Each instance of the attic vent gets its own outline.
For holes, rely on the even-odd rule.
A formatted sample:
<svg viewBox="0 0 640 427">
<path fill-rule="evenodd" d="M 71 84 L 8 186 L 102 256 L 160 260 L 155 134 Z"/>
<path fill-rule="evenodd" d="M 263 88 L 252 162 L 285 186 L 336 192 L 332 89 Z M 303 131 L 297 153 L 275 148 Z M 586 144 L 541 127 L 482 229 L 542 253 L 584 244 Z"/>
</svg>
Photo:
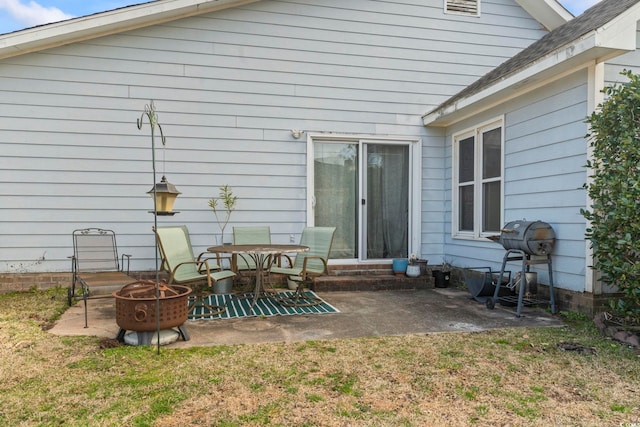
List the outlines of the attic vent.
<svg viewBox="0 0 640 427">
<path fill-rule="evenodd" d="M 445 0 L 445 9 L 447 13 L 455 13 L 472 15 L 476 16 L 479 15 L 479 4 L 480 0 Z"/>
</svg>

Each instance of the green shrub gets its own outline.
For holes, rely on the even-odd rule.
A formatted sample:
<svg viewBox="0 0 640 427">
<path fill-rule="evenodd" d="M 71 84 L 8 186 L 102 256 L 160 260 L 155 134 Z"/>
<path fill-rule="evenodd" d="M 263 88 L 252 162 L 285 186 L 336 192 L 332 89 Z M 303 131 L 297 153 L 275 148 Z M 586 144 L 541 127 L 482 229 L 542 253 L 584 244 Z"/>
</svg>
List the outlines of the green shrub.
<svg viewBox="0 0 640 427">
<path fill-rule="evenodd" d="M 590 240 L 594 255 L 594 268 L 602 273 L 602 281 L 618 288 L 624 295 L 624 299 L 612 300 L 611 305 L 615 311 L 631 320 L 640 321 L 640 77 L 625 69 L 621 74 L 628 78 L 627 82 L 606 87 L 603 91 L 607 99 L 586 119 L 592 128 L 588 134 L 592 155 L 586 166 L 592 171 L 591 179 L 585 186 L 592 202 L 590 209 L 580 211 L 590 223 L 586 230 L 586 237 Z"/>
</svg>

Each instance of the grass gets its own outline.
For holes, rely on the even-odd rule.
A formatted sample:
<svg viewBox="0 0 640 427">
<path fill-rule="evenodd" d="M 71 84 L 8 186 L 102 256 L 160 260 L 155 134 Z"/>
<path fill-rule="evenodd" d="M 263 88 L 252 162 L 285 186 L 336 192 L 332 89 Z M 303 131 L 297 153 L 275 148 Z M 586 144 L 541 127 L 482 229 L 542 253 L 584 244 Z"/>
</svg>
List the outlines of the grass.
<svg viewBox="0 0 640 427">
<path fill-rule="evenodd" d="M 45 331 L 65 309 L 64 289 L 0 295 L 0 426 L 175 426 L 192 425 L 217 426 L 361 426 L 488 425 L 537 426 L 560 425 L 600 426 L 640 425 L 640 356 L 631 349 L 601 337 L 588 319 L 573 313 L 562 313 L 566 326 L 559 328 L 521 328 L 469 333 L 457 333 L 177 349 L 165 348 L 157 355 L 155 347 L 113 346 L 112 342 L 90 337 L 58 337 Z M 595 349 L 595 355 L 560 350 L 559 343 L 575 342 Z"/>
</svg>

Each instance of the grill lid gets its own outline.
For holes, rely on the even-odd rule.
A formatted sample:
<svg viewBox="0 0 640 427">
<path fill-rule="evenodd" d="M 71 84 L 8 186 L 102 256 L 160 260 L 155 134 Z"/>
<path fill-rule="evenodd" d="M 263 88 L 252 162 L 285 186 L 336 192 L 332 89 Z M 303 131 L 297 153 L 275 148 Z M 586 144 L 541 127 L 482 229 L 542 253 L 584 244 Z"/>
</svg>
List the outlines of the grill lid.
<svg viewBox="0 0 640 427">
<path fill-rule="evenodd" d="M 521 250 L 530 255 L 547 255 L 552 253 L 555 245 L 555 234 L 553 229 L 548 223 L 541 221 L 529 221 L 519 220 L 508 222 L 501 230 L 501 234 L 496 240 L 495 236 L 491 239 L 501 244 L 506 250 L 513 249 Z"/>
</svg>

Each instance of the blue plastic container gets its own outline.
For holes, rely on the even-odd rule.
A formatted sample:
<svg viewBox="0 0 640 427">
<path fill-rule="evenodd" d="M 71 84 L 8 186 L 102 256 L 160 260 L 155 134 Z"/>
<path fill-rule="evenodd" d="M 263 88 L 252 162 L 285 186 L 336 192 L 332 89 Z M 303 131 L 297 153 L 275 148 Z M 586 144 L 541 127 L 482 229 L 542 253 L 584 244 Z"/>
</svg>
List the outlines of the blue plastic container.
<svg viewBox="0 0 640 427">
<path fill-rule="evenodd" d="M 394 259 L 392 262 L 392 268 L 394 273 L 397 274 L 405 274 L 409 262 L 408 259 Z"/>
</svg>

